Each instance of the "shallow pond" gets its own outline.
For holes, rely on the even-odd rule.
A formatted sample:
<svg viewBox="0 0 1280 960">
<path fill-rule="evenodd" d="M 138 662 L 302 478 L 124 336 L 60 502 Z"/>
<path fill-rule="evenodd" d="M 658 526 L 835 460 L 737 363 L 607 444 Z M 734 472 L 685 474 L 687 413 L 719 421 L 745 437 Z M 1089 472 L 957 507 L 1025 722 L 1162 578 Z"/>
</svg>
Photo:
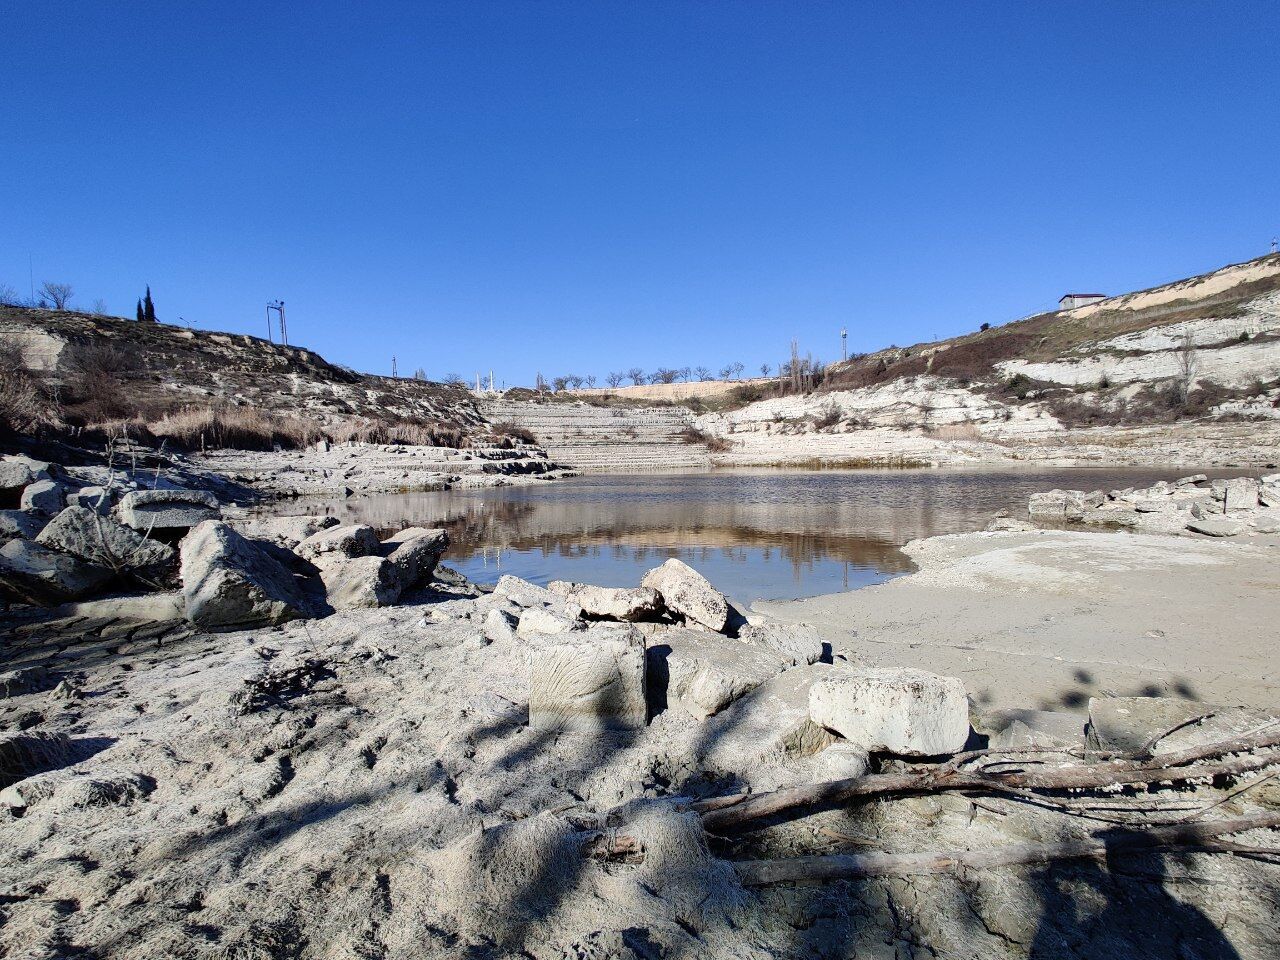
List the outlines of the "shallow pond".
<svg viewBox="0 0 1280 960">
<path fill-rule="evenodd" d="M 880 582 L 914 569 L 899 547 L 914 538 L 982 529 L 993 513 L 1002 509 L 1021 516 L 1031 493 L 1052 488 L 1103 489 L 1144 485 L 1186 474 L 1187 470 L 1069 468 L 1010 470 L 883 470 L 798 472 L 743 470 L 647 475 L 598 475 L 544 484 L 491 489 L 381 495 L 337 501 L 297 501 L 286 512 L 325 513 L 390 532 L 410 525 L 446 527 L 453 543 L 444 561 L 476 582 L 487 583 L 508 572 L 538 583 L 566 579 L 610 586 L 634 586 L 646 570 L 673 556 L 685 560 L 739 602 L 819 595 Z M 1244 471 L 1204 471 L 1212 476 L 1237 475 Z"/>
</svg>

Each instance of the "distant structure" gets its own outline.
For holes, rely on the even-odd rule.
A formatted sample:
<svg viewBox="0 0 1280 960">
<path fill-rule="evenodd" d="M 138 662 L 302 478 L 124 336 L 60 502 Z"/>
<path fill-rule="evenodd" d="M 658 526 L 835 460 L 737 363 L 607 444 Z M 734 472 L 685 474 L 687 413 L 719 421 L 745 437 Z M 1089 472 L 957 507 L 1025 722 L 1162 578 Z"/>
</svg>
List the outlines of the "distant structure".
<svg viewBox="0 0 1280 960">
<path fill-rule="evenodd" d="M 488 376 L 488 384 L 486 388 L 483 384 L 481 374 L 477 371 L 476 378 L 476 385 L 474 393 L 478 395 L 483 395 L 496 394 L 502 392 L 495 388 L 495 380 L 493 371 L 491 370 Z"/>
<path fill-rule="evenodd" d="M 1086 305 L 1096 303 L 1102 300 L 1106 299 L 1106 295 L 1099 293 L 1066 293 L 1059 299 L 1059 306 L 1061 310 L 1067 310 Z"/>
</svg>

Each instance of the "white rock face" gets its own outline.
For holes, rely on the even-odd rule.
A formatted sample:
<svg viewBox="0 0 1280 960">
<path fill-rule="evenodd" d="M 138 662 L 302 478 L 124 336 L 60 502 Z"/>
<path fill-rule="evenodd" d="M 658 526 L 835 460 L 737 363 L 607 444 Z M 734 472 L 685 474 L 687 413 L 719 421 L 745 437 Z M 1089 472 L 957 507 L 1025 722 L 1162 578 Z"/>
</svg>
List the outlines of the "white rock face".
<svg viewBox="0 0 1280 960">
<path fill-rule="evenodd" d="M 564 634 L 565 640 L 539 647 L 530 658 L 530 679 L 529 720 L 532 729 L 592 733 L 643 728 L 647 719 L 645 644 L 643 636 L 632 627 L 598 624 L 587 630 Z"/>
<path fill-rule="evenodd" d="M 51 520 L 36 538 L 36 542 L 91 563 L 119 572 L 158 570 L 171 564 L 176 556 L 174 549 L 166 544 L 146 538 L 131 528 L 85 507 L 68 507 Z"/>
<path fill-rule="evenodd" d="M 633 622 L 657 620 L 665 608 L 661 596 L 655 589 L 644 587 L 631 589 L 602 587 L 565 581 L 552 581 L 548 586 L 548 590 L 579 603 L 584 614 L 591 618 Z"/>
<path fill-rule="evenodd" d="M 323 559 L 319 566 L 321 579 L 324 584 L 328 603 L 336 611 L 383 607 L 395 604 L 401 594 L 401 585 L 397 571 L 388 561 L 380 557 L 366 556 L 353 558 L 328 556 L 333 559 Z"/>
<path fill-rule="evenodd" d="M 329 555 L 350 558 L 378 555 L 381 545 L 374 530 L 367 525 L 357 524 L 332 527 L 318 531 L 299 543 L 294 552 L 306 559 L 314 560 Z"/>
<path fill-rule="evenodd" d="M 21 509 L 37 511 L 45 513 L 55 513 L 61 510 L 65 503 L 66 489 L 64 485 L 55 481 L 47 479 L 41 479 L 33 482 L 26 486 L 22 493 L 20 503 Z"/>
<path fill-rule="evenodd" d="M 958 752 L 964 745 L 969 732 L 967 696 L 962 681 L 913 669 L 867 668 L 835 668 L 810 688 L 809 713 L 814 722 L 830 729 L 870 751 L 883 751 L 905 756 L 931 756 Z"/>
<path fill-rule="evenodd" d="M 1250 509 L 1256 509 L 1259 505 L 1259 482 L 1251 478 L 1235 478 L 1226 481 L 1224 487 L 1224 507 L 1226 511 Z"/>
<path fill-rule="evenodd" d="M 515 640 L 517 636 L 514 623 L 514 619 L 511 615 L 500 609 L 490 609 L 486 615 L 483 626 L 483 636 L 491 642 L 509 642 Z"/>
<path fill-rule="evenodd" d="M 181 575 L 187 618 L 199 627 L 208 630 L 234 629 L 257 624 L 273 624 L 304 616 L 304 601 L 290 572 L 263 548 L 246 539 L 226 524 L 218 521 L 204 521 L 188 534 L 181 544 Z"/>
<path fill-rule="evenodd" d="M 136 530 L 145 531 L 179 530 L 191 528 L 202 522 L 220 517 L 221 512 L 216 497 L 205 491 L 177 490 L 144 490 L 128 492 L 121 500 L 117 509 L 122 522 Z"/>
<path fill-rule="evenodd" d="M 794 661 L 793 653 L 783 654 L 765 645 L 747 643 L 703 630 L 668 627 L 650 638 L 650 669 L 654 680 L 660 679 L 662 669 L 668 674 L 665 692 L 667 705 L 680 707 L 699 720 L 713 715 L 790 666 Z"/>
<path fill-rule="evenodd" d="M 667 608 L 693 622 L 722 633 L 728 624 L 729 608 L 726 597 L 713 587 L 701 574 L 678 559 L 672 558 L 647 573 L 642 580 L 642 586 L 656 590 L 661 596 Z"/>
</svg>

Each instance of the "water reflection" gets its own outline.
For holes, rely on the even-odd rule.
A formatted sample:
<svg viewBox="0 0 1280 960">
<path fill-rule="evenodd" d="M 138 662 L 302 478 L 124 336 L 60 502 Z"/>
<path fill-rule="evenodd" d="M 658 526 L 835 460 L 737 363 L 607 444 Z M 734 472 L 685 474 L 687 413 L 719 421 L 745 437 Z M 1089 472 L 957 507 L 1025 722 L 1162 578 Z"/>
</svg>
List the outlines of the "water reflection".
<svg viewBox="0 0 1280 960">
<path fill-rule="evenodd" d="M 445 526 L 454 545 L 445 561 L 478 582 L 491 582 L 507 572 L 541 583 L 557 578 L 617 586 L 635 585 L 644 571 L 673 556 L 692 564 L 739 601 L 806 596 L 855 588 L 912 570 L 912 565 L 898 547 L 913 538 L 979 529 L 997 509 L 1023 510 L 1031 492 L 1057 486 L 1087 489 L 1144 485 L 1171 476 L 1170 470 L 1026 470 L 1022 471 L 833 471 L 803 473 L 752 471 L 632 476 L 595 476 L 540 486 L 385 495 L 317 504 L 313 501 L 293 504 L 295 512 L 325 512 L 391 532 L 409 525 Z"/>
</svg>

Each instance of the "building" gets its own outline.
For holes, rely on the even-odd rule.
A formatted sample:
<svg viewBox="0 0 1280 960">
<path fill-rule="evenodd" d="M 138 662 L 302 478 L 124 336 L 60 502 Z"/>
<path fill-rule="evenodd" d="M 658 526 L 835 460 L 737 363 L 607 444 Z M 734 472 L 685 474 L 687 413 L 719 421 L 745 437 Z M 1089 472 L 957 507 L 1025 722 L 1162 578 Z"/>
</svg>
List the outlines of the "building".
<svg viewBox="0 0 1280 960">
<path fill-rule="evenodd" d="M 1106 295 L 1099 293 L 1066 293 L 1059 300 L 1060 310 L 1067 310 L 1099 302 L 1099 301 L 1106 299 Z"/>
</svg>

